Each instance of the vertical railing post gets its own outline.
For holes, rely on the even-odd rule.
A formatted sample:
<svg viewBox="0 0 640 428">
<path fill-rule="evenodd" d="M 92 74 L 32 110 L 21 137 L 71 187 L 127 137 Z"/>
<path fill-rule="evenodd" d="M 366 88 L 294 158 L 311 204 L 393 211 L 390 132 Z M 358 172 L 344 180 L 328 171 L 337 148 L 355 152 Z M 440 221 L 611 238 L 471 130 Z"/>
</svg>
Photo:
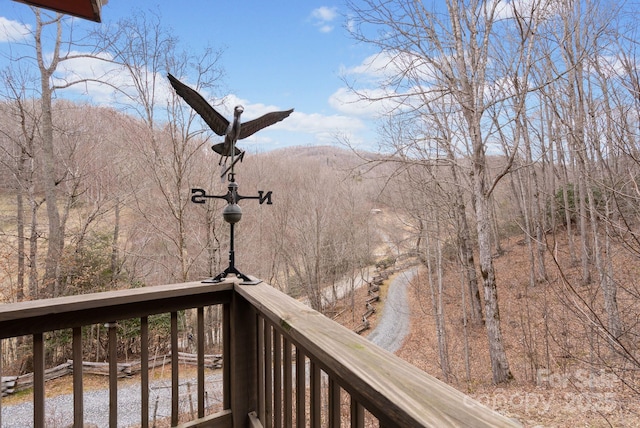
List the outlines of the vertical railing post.
<svg viewBox="0 0 640 428">
<path fill-rule="evenodd" d="M 117 398 L 117 373 L 118 369 L 117 364 L 117 323 L 114 321 L 106 324 L 108 331 L 108 342 L 109 364 L 109 428 L 117 428 L 117 411 L 118 407 Z"/>
<path fill-rule="evenodd" d="M 178 425 L 179 415 L 179 378 L 178 363 L 179 365 L 178 356 L 178 316 L 177 312 L 171 312 L 170 318 L 171 340 L 171 426 L 173 427 Z"/>
<path fill-rule="evenodd" d="M 340 399 L 341 393 L 341 389 L 338 383 L 334 380 L 330 378 L 329 381 L 329 407 L 328 412 L 329 428 L 339 428 L 341 421 L 341 403 Z"/>
<path fill-rule="evenodd" d="M 305 402 L 306 394 L 306 358 L 302 349 L 298 346 L 296 346 L 296 358 L 295 362 L 296 370 L 296 427 L 302 427 L 306 426 L 306 406 Z"/>
<path fill-rule="evenodd" d="M 148 345 L 149 347 L 148 332 L 148 316 L 141 317 L 141 338 L 140 336 L 141 344 L 141 428 L 149 428 L 149 352 Z"/>
<path fill-rule="evenodd" d="M 264 319 L 262 317 L 258 317 L 257 324 L 257 354 L 258 358 L 257 363 L 257 382 L 258 402 L 257 415 L 263 426 L 265 425 L 265 407 L 266 409 L 265 403 L 266 399 L 265 394 L 266 389 L 265 384 L 265 343 L 264 339 L 265 323 Z"/>
<path fill-rule="evenodd" d="M 2 372 L 2 367 L 3 349 L 3 341 L 4 340 L 0 339 L 0 382 L 1 384 Z M 0 390 L 0 426 L 2 426 L 2 394 Z"/>
<path fill-rule="evenodd" d="M 223 376 L 223 409 L 231 409 L 231 327 L 231 304 L 223 304 L 222 331 L 223 339 L 222 337 L 223 355 L 222 366 Z"/>
<path fill-rule="evenodd" d="M 44 374 L 45 368 L 45 362 L 44 341 L 42 333 L 35 333 L 33 336 L 33 354 L 34 376 L 33 398 L 34 400 L 34 427 L 45 427 L 45 378 Z"/>
<path fill-rule="evenodd" d="M 83 371 L 82 338 L 82 327 L 74 327 L 72 331 L 73 338 L 72 345 L 73 367 L 73 390 L 74 412 L 74 428 L 82 428 L 84 425 L 83 400 Z"/>
<path fill-rule="evenodd" d="M 205 363 L 204 359 L 205 351 L 205 336 L 204 307 L 198 307 L 197 310 L 197 383 L 197 406 L 198 418 L 203 418 L 205 415 Z"/>
<path fill-rule="evenodd" d="M 283 375 L 284 391 L 283 389 L 284 426 L 289 427 L 293 426 L 293 414 L 292 410 L 293 406 L 293 380 L 292 367 L 293 369 L 292 360 L 292 345 L 290 340 L 285 337 L 283 339 Z"/>
<path fill-rule="evenodd" d="M 311 361 L 310 366 L 310 423 L 312 428 L 319 428 L 321 425 L 321 407 L 322 403 L 321 386 L 321 371 L 318 365 L 313 361 Z"/>
<path fill-rule="evenodd" d="M 364 409 L 362 405 L 351 395 L 351 403 L 350 407 L 351 413 L 351 428 L 364 428 Z"/>
<path fill-rule="evenodd" d="M 273 428 L 273 370 L 274 372 L 273 363 L 273 349 L 272 328 L 270 323 L 265 320 L 264 325 L 264 370 L 265 376 L 264 381 L 265 395 L 264 408 L 265 418 L 262 422 L 264 428 Z"/>
<path fill-rule="evenodd" d="M 247 427 L 249 420 L 249 412 L 256 411 L 258 398 L 257 383 L 257 316 L 250 304 L 235 292 L 232 298 L 230 321 L 231 326 L 230 361 L 230 388 L 231 407 L 233 418 L 233 424 L 234 428 Z"/>
<path fill-rule="evenodd" d="M 274 372 L 274 428 L 282 428 L 282 335 L 274 328 Z"/>
</svg>

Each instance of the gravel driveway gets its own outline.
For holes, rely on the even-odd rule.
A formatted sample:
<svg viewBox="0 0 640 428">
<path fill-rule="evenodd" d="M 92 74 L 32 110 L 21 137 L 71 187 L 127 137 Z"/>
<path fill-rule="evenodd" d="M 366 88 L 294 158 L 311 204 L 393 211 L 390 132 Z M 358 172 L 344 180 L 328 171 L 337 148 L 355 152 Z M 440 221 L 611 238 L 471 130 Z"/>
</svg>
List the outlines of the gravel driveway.
<svg viewBox="0 0 640 428">
<path fill-rule="evenodd" d="M 409 331 L 410 323 L 410 312 L 407 300 L 407 286 L 418 271 L 418 267 L 413 267 L 397 275 L 389 285 L 387 296 L 383 307 L 383 311 L 374 330 L 367 336 L 368 340 L 388 351 L 395 352 L 401 347 L 405 338 Z"/>
<path fill-rule="evenodd" d="M 140 384 L 118 388 L 118 427 L 140 426 L 140 415 L 141 401 Z M 109 390 L 84 391 L 84 410 L 85 426 L 108 427 L 109 397 Z M 45 404 L 46 422 L 46 427 L 67 427 L 73 424 L 73 395 L 67 394 L 47 399 Z M 150 382 L 150 421 L 152 421 L 157 401 L 156 417 L 159 419 L 171 416 L 171 385 L 169 380 Z M 23 428 L 33 426 L 33 408 L 32 401 L 20 404 L 2 407 L 2 428 Z M 196 383 L 195 379 L 190 381 L 182 379 L 179 387 L 180 403 L 180 411 L 189 412 L 192 403 L 197 412 L 197 396 Z M 205 381 L 206 397 L 205 406 L 210 406 L 222 401 L 222 375 L 218 373 L 206 377 Z M 191 402 L 189 399 L 188 386 L 191 382 Z"/>
</svg>

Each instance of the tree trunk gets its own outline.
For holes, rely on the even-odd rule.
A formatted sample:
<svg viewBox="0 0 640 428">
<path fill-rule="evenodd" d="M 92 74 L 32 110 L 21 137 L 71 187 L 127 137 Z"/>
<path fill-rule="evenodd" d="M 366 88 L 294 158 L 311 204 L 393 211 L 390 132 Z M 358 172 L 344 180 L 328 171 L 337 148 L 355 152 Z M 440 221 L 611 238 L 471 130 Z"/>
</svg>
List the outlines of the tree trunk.
<svg viewBox="0 0 640 428">
<path fill-rule="evenodd" d="M 16 300 L 20 301 L 24 300 L 25 294 L 25 273 L 26 265 L 25 245 L 26 239 L 25 240 L 24 184 L 24 175 L 26 160 L 26 155 L 25 150 L 21 147 L 18 163 L 18 170 L 16 176 L 17 181 L 16 204 L 16 219 L 18 246 L 18 255 Z"/>
<path fill-rule="evenodd" d="M 471 137 L 474 142 L 475 155 L 473 166 L 473 172 L 476 215 L 480 268 L 483 281 L 485 313 L 485 322 L 488 338 L 490 359 L 492 368 L 493 382 L 497 384 L 507 382 L 513 378 L 502 341 L 502 337 L 498 299 L 497 286 L 492 258 L 490 202 L 486 187 L 486 159 L 484 155 L 484 148 L 480 138 L 479 129 L 472 129 Z"/>
<path fill-rule="evenodd" d="M 456 163 L 451 146 L 447 146 L 447 157 L 451 162 L 451 167 L 452 181 L 457 184 L 454 187 L 454 214 L 458 239 L 461 265 L 465 275 L 469 290 L 471 313 L 471 319 L 476 324 L 483 324 L 482 302 L 481 302 L 474 257 L 473 248 L 469 225 L 467 219 L 466 207 L 461 189 Z"/>
<path fill-rule="evenodd" d="M 43 158 L 42 163 L 42 169 L 48 221 L 48 242 L 43 281 L 44 297 L 55 297 L 59 287 L 59 264 L 64 244 L 64 238 L 61 232 L 60 214 L 57 203 L 56 159 L 53 140 L 52 91 L 50 84 L 51 77 L 57 66 L 58 60 L 58 50 L 61 39 L 61 27 L 60 16 L 58 16 L 56 46 L 49 66 L 45 66 L 45 57 L 48 53 L 43 52 L 42 39 L 43 26 L 40 13 L 36 10 L 36 17 L 37 25 L 35 38 L 37 58 L 40 73 L 41 91 L 41 129 Z"/>
<path fill-rule="evenodd" d="M 114 224 L 112 241 L 111 248 L 112 246 L 110 263 L 111 267 L 111 283 L 112 287 L 116 287 L 120 272 L 119 261 L 119 249 L 118 245 L 120 226 L 120 201 L 119 197 L 115 197 L 114 220 Z"/>
</svg>

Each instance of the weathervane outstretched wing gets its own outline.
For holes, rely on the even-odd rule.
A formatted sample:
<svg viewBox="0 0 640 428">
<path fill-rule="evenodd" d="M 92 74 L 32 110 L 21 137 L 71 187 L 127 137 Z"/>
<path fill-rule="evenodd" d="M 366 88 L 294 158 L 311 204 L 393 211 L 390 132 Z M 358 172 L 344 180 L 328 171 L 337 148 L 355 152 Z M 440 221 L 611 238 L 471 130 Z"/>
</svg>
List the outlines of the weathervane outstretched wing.
<svg viewBox="0 0 640 428">
<path fill-rule="evenodd" d="M 168 72 L 168 79 L 178 95 L 183 98 L 185 102 L 193 108 L 216 134 L 223 137 L 226 133 L 230 122 L 219 113 L 197 92 L 177 79 Z M 258 129 L 252 132 L 252 133 L 257 131 Z"/>
<path fill-rule="evenodd" d="M 256 119 L 246 122 L 242 123 L 240 132 L 239 139 L 243 139 L 248 137 L 252 135 L 258 131 L 264 128 L 274 124 L 288 117 L 295 109 L 289 109 L 291 110 L 272 112 L 268 113 Z"/>
</svg>

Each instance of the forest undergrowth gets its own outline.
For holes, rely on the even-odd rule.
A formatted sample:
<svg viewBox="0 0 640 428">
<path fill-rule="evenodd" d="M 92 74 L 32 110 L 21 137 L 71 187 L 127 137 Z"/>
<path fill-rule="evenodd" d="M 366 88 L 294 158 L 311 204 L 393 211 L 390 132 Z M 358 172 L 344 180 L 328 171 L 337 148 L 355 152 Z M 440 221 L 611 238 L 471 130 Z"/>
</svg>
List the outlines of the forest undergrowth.
<svg viewBox="0 0 640 428">
<path fill-rule="evenodd" d="M 610 347 L 596 332 L 597 325 L 584 323 L 588 314 L 578 300 L 588 295 L 596 303 L 599 299 L 597 280 L 587 285 L 579 285 L 580 267 L 568 260 L 566 234 L 546 238 L 554 241 L 546 255 L 547 280 L 531 286 L 529 280 L 529 250 L 521 237 L 505 240 L 502 244 L 503 252 L 495 258 L 504 344 L 515 380 L 495 387 L 492 383 L 486 331 L 482 325 L 473 325 L 468 319 L 465 327 L 465 317 L 461 309 L 461 277 L 455 269 L 448 269 L 444 275 L 444 291 L 447 349 L 450 371 L 445 374 L 439 362 L 438 344 L 426 273 L 414 280 L 410 292 L 412 320 L 411 332 L 397 354 L 410 363 L 448 383 L 486 405 L 531 427 L 560 427 L 571 426 L 600 427 L 640 427 L 637 368 Z M 621 310 L 628 314 L 640 314 L 640 302 L 624 290 L 632 290 L 640 268 L 636 260 L 620 251 L 613 265 L 620 288 L 619 299 Z"/>
</svg>

